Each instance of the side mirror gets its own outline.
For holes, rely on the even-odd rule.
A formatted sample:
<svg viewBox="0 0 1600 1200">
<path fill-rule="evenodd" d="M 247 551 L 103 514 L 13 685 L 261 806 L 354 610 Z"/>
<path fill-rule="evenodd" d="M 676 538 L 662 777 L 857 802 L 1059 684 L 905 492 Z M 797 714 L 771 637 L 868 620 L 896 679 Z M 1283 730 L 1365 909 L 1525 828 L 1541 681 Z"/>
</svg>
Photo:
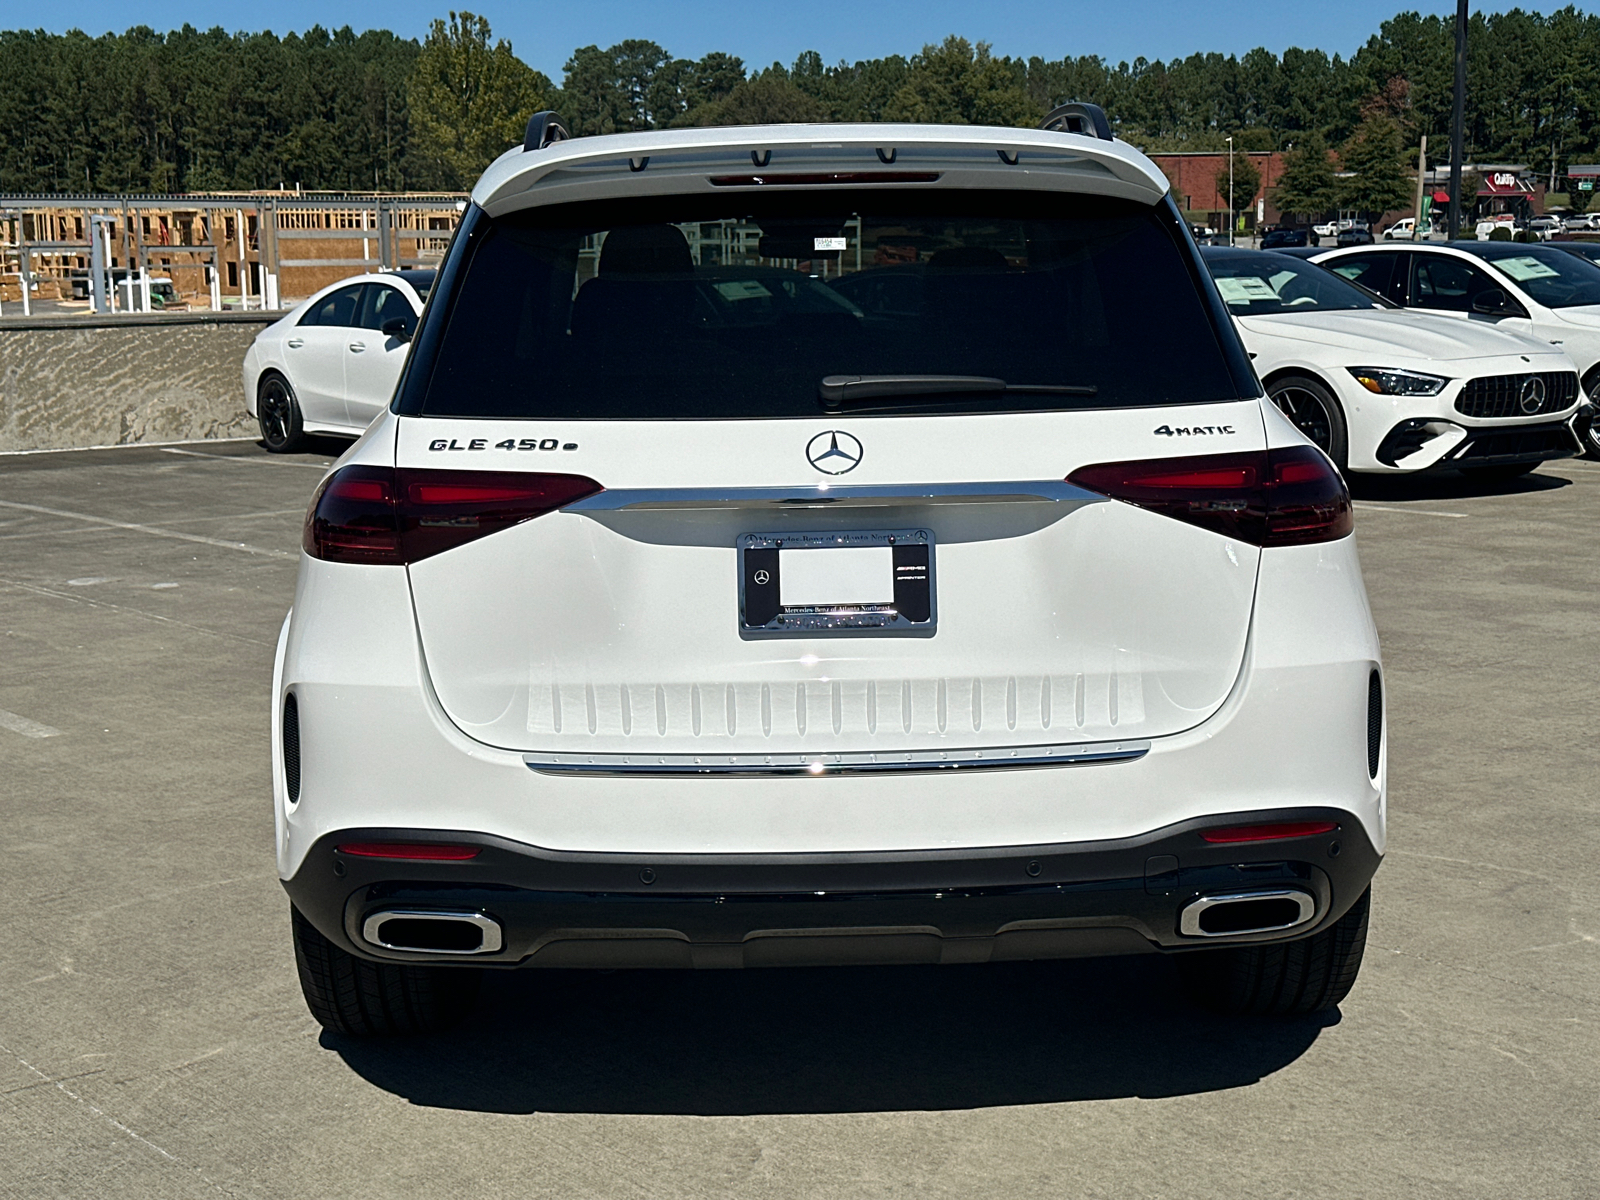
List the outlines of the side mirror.
<svg viewBox="0 0 1600 1200">
<path fill-rule="evenodd" d="M 1484 315 L 1505 317 L 1522 315 L 1520 307 L 1513 303 L 1503 290 L 1496 288 L 1489 288 L 1479 293 L 1472 301 L 1472 312 Z"/>
<path fill-rule="evenodd" d="M 398 317 L 385 321 L 382 325 L 380 330 L 385 336 L 393 338 L 403 342 L 410 342 L 412 335 L 410 324 L 403 318 Z"/>
</svg>

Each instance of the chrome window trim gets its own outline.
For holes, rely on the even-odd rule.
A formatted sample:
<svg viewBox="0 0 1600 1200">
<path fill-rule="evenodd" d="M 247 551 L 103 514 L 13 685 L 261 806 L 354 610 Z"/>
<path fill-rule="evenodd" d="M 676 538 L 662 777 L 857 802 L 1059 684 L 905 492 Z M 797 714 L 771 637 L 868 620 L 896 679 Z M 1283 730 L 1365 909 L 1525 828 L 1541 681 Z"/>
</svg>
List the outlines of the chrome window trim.
<svg viewBox="0 0 1600 1200">
<path fill-rule="evenodd" d="M 810 484 L 791 487 L 753 487 L 604 490 L 569 504 L 561 511 L 574 512 L 668 509 L 831 507 L 870 507 L 894 505 L 941 504 L 1103 502 L 1106 497 L 1060 480 L 927 484 L 853 485 Z"/>
<path fill-rule="evenodd" d="M 964 749 L 873 752 L 822 752 L 775 754 L 641 754 L 525 753 L 522 760 L 534 772 L 551 775 L 681 776 L 693 775 L 821 777 L 854 774 L 891 774 L 989 769 L 1025 769 L 1137 761 L 1149 753 L 1151 742 L 1141 741 Z"/>
</svg>

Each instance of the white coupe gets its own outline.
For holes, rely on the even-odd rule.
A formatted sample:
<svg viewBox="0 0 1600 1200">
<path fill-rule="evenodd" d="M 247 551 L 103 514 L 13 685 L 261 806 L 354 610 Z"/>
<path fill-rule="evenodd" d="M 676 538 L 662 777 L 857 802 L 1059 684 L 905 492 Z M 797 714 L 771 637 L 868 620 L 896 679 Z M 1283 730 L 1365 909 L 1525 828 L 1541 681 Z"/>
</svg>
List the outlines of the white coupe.
<svg viewBox="0 0 1600 1200">
<path fill-rule="evenodd" d="M 1269 252 L 1215 249 L 1203 254 L 1269 396 L 1288 417 L 1345 472 L 1393 473 L 1452 468 L 1484 481 L 1517 477 L 1548 459 L 1571 456 L 1580 449 L 1565 425 L 1580 405 L 1579 376 L 1571 358 L 1559 347 L 1505 329 L 1404 309 L 1303 258 Z"/>
<path fill-rule="evenodd" d="M 269 451 L 281 453 L 299 449 L 308 433 L 359 436 L 391 399 L 435 273 L 430 269 L 371 274 L 341 281 L 320 291 L 259 333 L 244 357 L 243 380 L 247 409 L 258 420 L 263 442 Z"/>
</svg>

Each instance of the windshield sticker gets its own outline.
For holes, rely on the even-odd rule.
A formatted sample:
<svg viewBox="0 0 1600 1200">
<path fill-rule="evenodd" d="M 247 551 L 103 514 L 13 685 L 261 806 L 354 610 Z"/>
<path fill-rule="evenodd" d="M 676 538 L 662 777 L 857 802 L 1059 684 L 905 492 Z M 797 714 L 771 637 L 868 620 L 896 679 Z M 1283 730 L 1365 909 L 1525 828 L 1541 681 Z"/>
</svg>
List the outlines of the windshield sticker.
<svg viewBox="0 0 1600 1200">
<path fill-rule="evenodd" d="M 1530 256 L 1520 256 L 1497 260 L 1493 264 L 1517 282 L 1542 278 L 1557 277 L 1559 272 L 1537 259 Z"/>
<path fill-rule="evenodd" d="M 1218 289 L 1227 303 L 1249 303 L 1259 300 L 1278 300 L 1278 295 L 1269 283 L 1257 277 L 1244 276 L 1242 277 L 1224 277 L 1216 279 Z"/>
<path fill-rule="evenodd" d="M 847 239 L 843 237 L 819 237 L 814 238 L 814 251 L 843 251 L 847 249 Z"/>
</svg>

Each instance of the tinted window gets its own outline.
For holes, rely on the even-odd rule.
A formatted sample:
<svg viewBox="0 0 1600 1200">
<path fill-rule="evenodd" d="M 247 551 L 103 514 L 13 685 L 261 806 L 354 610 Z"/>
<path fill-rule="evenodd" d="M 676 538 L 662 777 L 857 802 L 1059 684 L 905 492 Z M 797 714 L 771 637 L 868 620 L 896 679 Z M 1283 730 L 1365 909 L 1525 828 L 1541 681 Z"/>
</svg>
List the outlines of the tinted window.
<svg viewBox="0 0 1600 1200">
<path fill-rule="evenodd" d="M 414 331 L 416 323 L 415 315 L 408 299 L 398 289 L 378 284 L 369 284 L 361 305 L 358 322 L 360 327 L 380 331 L 385 323 L 396 318 L 405 320 L 407 333 Z"/>
<path fill-rule="evenodd" d="M 365 285 L 359 283 L 338 289 L 326 296 L 310 309 L 299 321 L 299 325 L 318 325 L 356 327 L 356 316 L 360 301 L 360 295 Z"/>
<path fill-rule="evenodd" d="M 1263 252 L 1205 252 L 1204 259 L 1230 311 L 1239 316 L 1283 313 L 1379 308 L 1379 302 L 1325 268 L 1289 256 Z"/>
<path fill-rule="evenodd" d="M 1400 256 L 1394 253 L 1374 253 L 1340 257 L 1325 264 L 1332 272 L 1377 294 L 1396 299 L 1392 291 L 1395 262 Z"/>
<path fill-rule="evenodd" d="M 1472 247 L 1472 252 L 1491 263 L 1538 303 L 1553 308 L 1600 304 L 1600 267 L 1582 257 L 1549 247 L 1500 243 L 1485 243 L 1483 248 Z"/>
<path fill-rule="evenodd" d="M 1504 289 L 1485 271 L 1451 256 L 1432 254 L 1417 254 L 1412 257 L 1411 304 L 1416 307 L 1448 311 L 1471 312 L 1473 301 L 1483 292 L 1494 290 L 1504 295 Z"/>
<path fill-rule="evenodd" d="M 951 191 L 911 195 L 868 192 L 656 198 L 543 208 L 482 222 L 434 356 L 420 410 L 441 415 L 643 419 L 818 416 L 822 378 L 839 375 L 963 375 L 1005 380 L 1012 392 L 895 398 L 881 407 L 938 413 L 1155 404 L 1233 399 L 1238 393 L 1182 246 L 1154 210 L 1125 202 L 1070 196 Z"/>
</svg>

